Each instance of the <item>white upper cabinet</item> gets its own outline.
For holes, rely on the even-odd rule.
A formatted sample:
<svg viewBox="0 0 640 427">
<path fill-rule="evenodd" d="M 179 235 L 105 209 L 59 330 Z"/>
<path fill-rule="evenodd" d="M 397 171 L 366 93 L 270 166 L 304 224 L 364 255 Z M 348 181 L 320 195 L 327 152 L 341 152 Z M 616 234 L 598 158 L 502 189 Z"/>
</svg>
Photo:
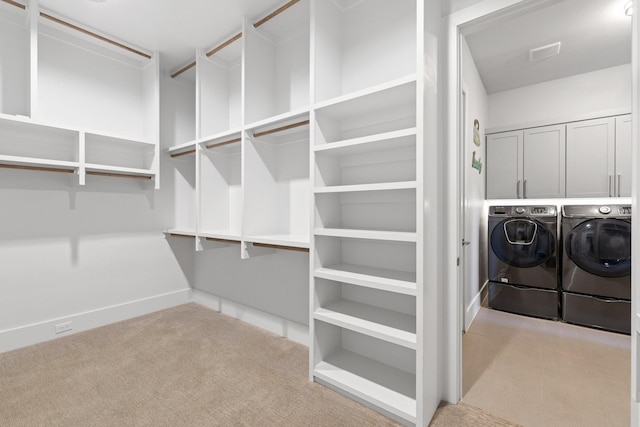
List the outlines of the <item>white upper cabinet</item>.
<svg viewBox="0 0 640 427">
<path fill-rule="evenodd" d="M 487 198 L 492 199 L 500 198 L 509 199 L 522 198 L 523 164 L 523 131 L 514 131 L 488 135 L 487 138 L 487 163 L 486 167 L 487 191 Z"/>
<path fill-rule="evenodd" d="M 631 153 L 632 150 L 631 145 L 632 141 L 631 132 L 631 114 L 627 115 L 616 117 L 616 155 L 615 166 L 616 170 L 615 189 L 615 196 L 622 197 L 631 197 L 632 158 Z"/>
<path fill-rule="evenodd" d="M 571 123 L 567 124 L 567 148 L 566 187 L 567 197 L 610 197 L 615 195 L 615 118 L 604 118 Z"/>
<path fill-rule="evenodd" d="M 557 125 L 524 130 L 523 170 L 522 193 L 522 198 L 557 198 L 564 197 L 565 191 L 565 125 Z"/>
</svg>

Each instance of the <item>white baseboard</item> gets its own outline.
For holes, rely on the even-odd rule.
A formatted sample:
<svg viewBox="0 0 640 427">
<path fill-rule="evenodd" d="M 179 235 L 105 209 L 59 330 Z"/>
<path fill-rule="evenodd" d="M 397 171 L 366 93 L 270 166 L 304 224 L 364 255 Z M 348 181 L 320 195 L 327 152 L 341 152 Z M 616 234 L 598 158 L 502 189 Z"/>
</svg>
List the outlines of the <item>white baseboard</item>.
<svg viewBox="0 0 640 427">
<path fill-rule="evenodd" d="M 227 300 L 199 290 L 192 290 L 192 301 L 211 309 L 241 320 L 250 324 L 291 340 L 309 347 L 309 330 L 308 326 L 267 313 L 260 310 Z"/>
<path fill-rule="evenodd" d="M 466 307 L 465 316 L 465 324 L 464 331 L 468 331 L 473 321 L 477 315 L 480 309 L 482 301 L 482 296 L 484 292 L 483 292 L 488 282 L 485 282 L 473 299 L 470 304 Z"/>
<path fill-rule="evenodd" d="M 0 332 L 0 353 L 31 345 L 114 323 L 190 302 L 190 289 L 177 291 L 89 311 L 6 330 Z M 56 334 L 56 325 L 62 324 L 71 322 L 71 330 Z"/>
</svg>

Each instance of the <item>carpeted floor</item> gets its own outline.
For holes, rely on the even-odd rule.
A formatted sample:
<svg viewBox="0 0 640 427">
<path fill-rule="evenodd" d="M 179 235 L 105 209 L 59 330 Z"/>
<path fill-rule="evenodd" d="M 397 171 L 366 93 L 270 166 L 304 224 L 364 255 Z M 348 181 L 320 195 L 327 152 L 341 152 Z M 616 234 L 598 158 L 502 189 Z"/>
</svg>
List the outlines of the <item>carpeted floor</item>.
<svg viewBox="0 0 640 427">
<path fill-rule="evenodd" d="M 0 354 L 0 425 L 5 426 L 286 426 L 397 426 L 393 421 L 337 393 L 308 380 L 308 348 L 195 304 L 186 305 L 25 348 Z M 440 409 L 434 418 L 432 426 L 513 426 L 467 405 L 449 405 Z"/>
</svg>

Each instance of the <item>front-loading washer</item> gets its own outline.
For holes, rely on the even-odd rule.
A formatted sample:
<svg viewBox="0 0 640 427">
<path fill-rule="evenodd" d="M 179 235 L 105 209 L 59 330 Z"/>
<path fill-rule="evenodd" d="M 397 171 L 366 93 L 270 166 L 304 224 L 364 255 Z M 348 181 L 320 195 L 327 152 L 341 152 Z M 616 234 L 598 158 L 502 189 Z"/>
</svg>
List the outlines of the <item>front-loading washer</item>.
<svg viewBox="0 0 640 427">
<path fill-rule="evenodd" d="M 562 319 L 571 323 L 630 334 L 631 322 L 631 205 L 570 205 L 562 207 L 561 233 L 563 244 L 561 287 L 562 291 Z"/>
<path fill-rule="evenodd" d="M 557 237 L 558 219 L 556 206 L 490 206 L 488 217 L 488 239 L 489 307 L 514 313 L 556 320 L 559 318 L 558 263 Z"/>
</svg>

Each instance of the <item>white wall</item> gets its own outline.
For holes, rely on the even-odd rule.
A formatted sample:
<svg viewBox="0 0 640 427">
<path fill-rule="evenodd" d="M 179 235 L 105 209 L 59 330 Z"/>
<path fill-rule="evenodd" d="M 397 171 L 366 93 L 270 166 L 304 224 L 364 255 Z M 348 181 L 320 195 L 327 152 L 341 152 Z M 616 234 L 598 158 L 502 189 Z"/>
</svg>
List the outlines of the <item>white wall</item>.
<svg viewBox="0 0 640 427">
<path fill-rule="evenodd" d="M 161 190 L 153 190 L 153 183 L 132 179 L 87 176 L 86 186 L 78 187 L 76 175 L 0 168 L 0 197 L 1 203 L 0 240 L 0 352 L 56 337 L 53 325 L 72 320 L 72 333 L 186 302 L 189 298 L 189 281 L 192 274 L 192 243 L 166 239 L 162 231 L 173 223 L 173 201 L 171 180 L 164 180 Z M 171 134 L 172 113 L 163 107 L 163 135 Z M 166 175 L 168 163 L 163 157 L 161 175 Z M 163 137 L 162 146 L 166 147 L 172 142 Z"/>
<path fill-rule="evenodd" d="M 484 133 L 486 128 L 488 113 L 488 97 L 466 41 L 462 37 L 461 50 L 461 75 L 464 89 L 467 93 L 467 104 L 464 147 L 465 151 L 464 166 L 465 170 L 466 206 L 466 239 L 471 242 L 466 252 L 464 293 L 465 331 L 469 327 L 480 307 L 480 291 L 487 279 L 487 262 L 486 257 L 487 237 L 487 226 L 484 213 L 485 187 L 485 181 L 486 147 Z M 473 141 L 474 119 L 479 120 L 480 126 L 481 146 L 476 146 Z M 481 173 L 471 167 L 474 151 L 476 157 L 481 159 L 483 165 Z"/>
<path fill-rule="evenodd" d="M 489 95 L 489 122 L 487 127 L 492 128 L 558 119 L 558 122 L 579 119 L 584 116 L 600 112 L 606 113 L 623 110 L 630 113 L 631 103 L 631 64 L 619 66 L 573 76 L 511 90 L 496 93 Z"/>
</svg>

